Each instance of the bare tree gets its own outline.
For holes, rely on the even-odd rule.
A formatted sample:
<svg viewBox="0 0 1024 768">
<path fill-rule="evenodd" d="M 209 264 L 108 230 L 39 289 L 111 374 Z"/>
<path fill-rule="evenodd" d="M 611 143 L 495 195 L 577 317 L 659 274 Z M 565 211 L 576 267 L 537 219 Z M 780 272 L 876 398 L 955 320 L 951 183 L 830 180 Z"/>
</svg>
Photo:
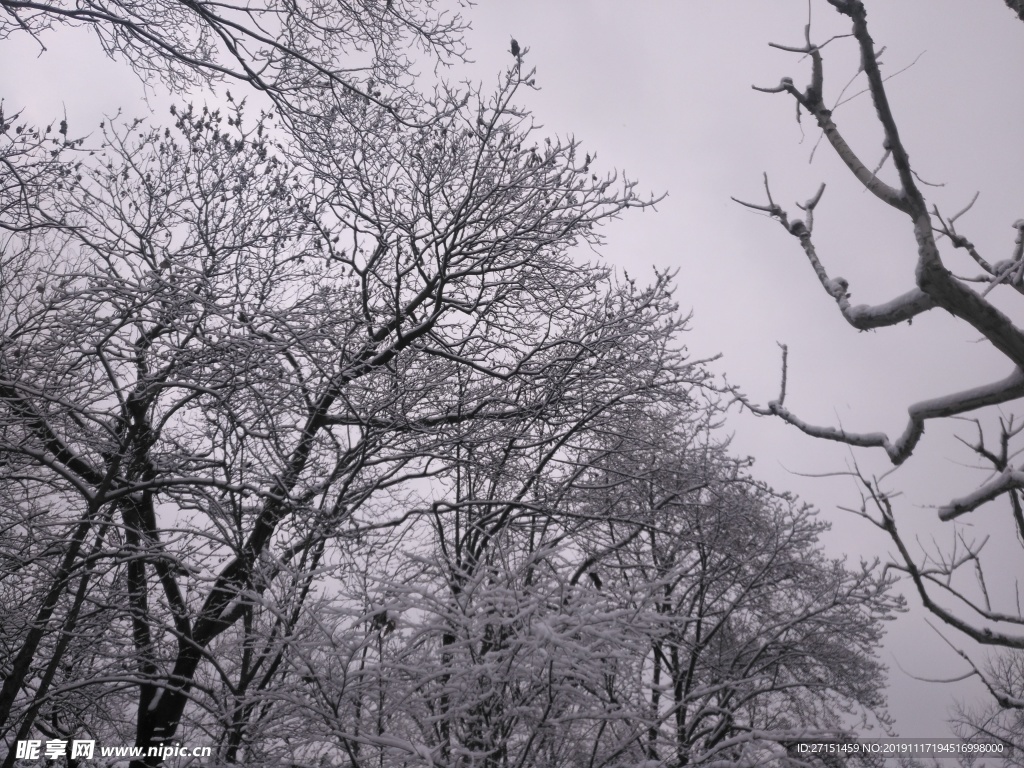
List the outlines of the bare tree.
<svg viewBox="0 0 1024 768">
<path fill-rule="evenodd" d="M 270 94 L 277 113 L 253 118 L 227 92 L 225 109 L 175 108 L 174 125 L 104 124 L 95 140 L 70 139 L 67 121 L 40 130 L 0 117 L 0 271 L 0 670 L 0 734 L 7 746 L 30 735 L 157 748 L 173 739 L 216 746 L 220 764 L 616 765 L 781 756 L 793 739 L 843 732 L 842 707 L 881 718 L 879 666 L 871 659 L 881 622 L 895 607 L 886 580 L 869 568 L 851 571 L 816 554 L 818 525 L 808 511 L 752 482 L 708 435 L 717 412 L 705 366 L 686 357 L 669 275 L 646 287 L 576 258 L 580 246 L 600 246 L 599 227 L 627 209 L 653 204 L 574 142 L 541 137 L 518 100 L 535 85 L 521 46 L 493 94 L 441 85 L 424 95 L 410 78 L 411 47 L 440 60 L 459 56 L 462 22 L 425 2 L 246 6 L 245 11 L 200 3 L 41 4 L 4 0 L 0 36 L 24 31 L 44 43 L 55 23 L 90 24 L 107 50 L 178 90 L 228 77 Z M 848 647 L 821 639 L 839 621 L 850 625 Z M 133 768 L 162 762 L 148 753 Z"/>
<path fill-rule="evenodd" d="M 883 622 L 901 603 L 889 594 L 890 580 L 871 567 L 851 570 L 816 551 L 822 525 L 808 509 L 750 480 L 708 429 L 718 410 L 679 401 L 676 412 L 663 401 L 652 410 L 629 409 L 630 420 L 612 420 L 596 433 L 578 432 L 561 480 L 510 462 L 516 448 L 463 455 L 460 491 L 417 522 L 434 536 L 382 536 L 361 569 L 367 578 L 322 614 L 322 639 L 295 665 L 311 686 L 305 717 L 331 736 L 313 740 L 305 759 L 346 760 L 355 765 L 547 765 L 596 766 L 782 762 L 801 739 L 850 739 L 868 723 L 885 730 L 884 670 L 873 657 Z"/>
<path fill-rule="evenodd" d="M 954 730 L 965 740 L 981 738 L 998 742 L 1006 747 L 1004 760 L 1006 765 L 1017 766 L 1022 764 L 1021 755 L 1024 748 L 1024 713 L 1019 706 L 1007 705 L 1006 698 L 1016 698 L 1024 688 L 1024 678 L 1022 666 L 1024 658 L 1019 652 L 1005 652 L 988 661 L 982 668 L 986 679 L 994 695 L 994 701 L 967 703 L 958 703 L 953 720 Z"/>
<path fill-rule="evenodd" d="M 901 608 L 901 600 L 889 594 L 892 581 L 873 563 L 850 569 L 841 561 L 827 559 L 818 549 L 818 537 L 828 526 L 808 507 L 755 481 L 746 473 L 746 463 L 730 458 L 724 445 L 714 443 L 706 429 L 687 428 L 660 413 L 634 433 L 634 449 L 597 463 L 590 504 L 607 510 L 587 538 L 585 568 L 600 575 L 601 588 L 634 614 L 640 651 L 632 674 L 622 676 L 620 695 L 642 713 L 635 721 L 647 726 L 637 741 L 645 758 L 663 764 L 781 760 L 799 739 L 844 740 L 873 727 L 884 733 L 890 726 L 884 707 L 884 668 L 874 657 L 884 622 Z"/>
<path fill-rule="evenodd" d="M 958 227 L 978 196 L 952 216 L 929 204 L 900 133 L 895 107 L 888 98 L 880 51 L 868 30 L 866 4 L 860 0 L 827 0 L 834 10 L 849 20 L 863 75 L 877 118 L 882 160 L 873 166 L 847 141 L 833 97 L 827 96 L 823 46 L 844 41 L 815 42 L 809 23 L 802 46 L 774 46 L 809 58 L 811 71 L 808 84 L 802 89 L 788 76 L 776 86 L 756 89 L 793 98 L 799 113 L 811 115 L 828 144 L 862 186 L 883 204 L 904 216 L 917 248 L 905 291 L 878 305 L 852 305 L 847 280 L 830 274 L 826 260 L 815 245 L 814 224 L 823 196 L 824 184 L 800 207 L 803 218 L 795 218 L 773 199 L 765 177 L 766 202 L 742 204 L 773 216 L 797 240 L 817 278 L 848 324 L 859 331 L 891 327 L 932 311 L 943 311 L 969 326 L 1006 359 L 1010 370 L 1005 378 L 909 405 L 905 429 L 898 435 L 852 432 L 843 428 L 810 424 L 786 405 L 786 348 L 783 352 L 782 387 L 778 398 L 762 407 L 738 396 L 755 413 L 777 417 L 815 438 L 884 451 L 893 465 L 903 464 L 918 447 L 929 421 L 969 417 L 977 431 L 961 439 L 992 471 L 985 482 L 938 507 L 938 518 L 954 525 L 984 505 L 998 501 L 1007 506 L 1019 539 L 1024 542 L 1024 513 L 1020 502 L 1024 476 L 1015 462 L 1014 440 L 1020 430 L 1018 418 L 1001 415 L 995 437 L 986 434 L 982 419 L 995 405 L 1010 409 L 1024 394 L 1024 329 L 1002 308 L 1020 291 L 1024 269 L 1024 218 L 1011 223 L 1016 239 L 1006 247 L 1012 256 L 1003 260 L 986 259 Z M 896 566 L 909 576 L 926 608 L 943 622 L 979 644 L 1016 653 L 1024 648 L 1024 615 L 1012 598 L 1000 604 L 998 595 L 989 594 L 981 542 L 955 529 L 953 549 L 917 551 L 898 526 L 895 498 L 879 482 L 854 470 L 864 489 L 861 513 L 889 535 L 896 548 Z M 986 673 L 984 665 L 969 662 L 1004 707 L 1021 707 L 1024 701 L 1017 677 Z M 981 269 L 980 277 L 965 274 L 971 269 Z"/>
<path fill-rule="evenodd" d="M 175 129 L 108 125 L 97 148 L 66 147 L 62 136 L 37 151 L 62 157 L 62 182 L 25 199 L 27 209 L 50 225 L 11 233 L 6 251 L 0 389 L 4 495 L 12 500 L 9 527 L 18 534 L 5 562 L 35 588 L 17 620 L 3 630 L 13 653 L 0 694 L 0 721 L 8 741 L 45 726 L 57 734 L 78 726 L 69 701 L 91 700 L 115 711 L 129 700 L 134 711 L 89 723 L 109 740 L 147 748 L 220 720 L 229 761 L 266 712 L 262 698 L 285 665 L 327 564 L 357 531 L 400 525 L 419 509 L 422 481 L 450 477 L 465 446 L 510 441 L 523 418 L 552 428 L 533 436 L 532 451 L 560 444 L 566 387 L 605 389 L 611 402 L 637 391 L 626 366 L 636 357 L 652 327 L 663 344 L 677 324 L 665 279 L 648 291 L 608 292 L 608 269 L 577 264 L 568 253 L 576 244 L 600 242 L 594 227 L 641 202 L 630 184 L 596 176 L 572 143 L 540 142 L 512 97 L 534 77 L 515 66 L 489 103 L 446 94 L 423 123 L 396 122 L 388 109 L 362 99 L 295 164 L 273 143 L 268 118 L 248 123 L 240 104 L 227 114 L 179 109 Z M 668 356 L 661 376 L 669 381 L 689 368 Z M 101 623 L 108 643 L 78 648 Z"/>
<path fill-rule="evenodd" d="M 404 114 L 404 96 L 413 94 L 411 68 L 416 50 L 437 61 L 459 59 L 464 51 L 461 36 L 466 26 L 460 15 L 439 9 L 435 0 L 382 0 L 355 4 L 314 1 L 251 3 L 241 7 L 206 2 L 114 0 L 82 3 L 3 0 L 0 4 L 0 40 L 21 34 L 32 36 L 44 51 L 55 26 L 86 26 L 95 33 L 106 55 L 123 59 L 146 81 L 159 81 L 179 92 L 216 82 L 240 83 L 266 93 L 284 115 L 323 108 L 355 94 L 398 115 Z"/>
</svg>

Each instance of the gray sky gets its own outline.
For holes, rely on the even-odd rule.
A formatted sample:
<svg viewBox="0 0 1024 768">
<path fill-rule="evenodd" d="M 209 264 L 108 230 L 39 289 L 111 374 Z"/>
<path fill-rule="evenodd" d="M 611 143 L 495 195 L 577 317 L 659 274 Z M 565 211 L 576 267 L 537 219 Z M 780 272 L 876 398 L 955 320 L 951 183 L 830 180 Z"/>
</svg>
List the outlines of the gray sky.
<svg viewBox="0 0 1024 768">
<path fill-rule="evenodd" d="M 679 269 L 677 299 L 694 317 L 688 343 L 696 356 L 725 355 L 715 367 L 762 404 L 778 395 L 780 341 L 790 345 L 789 406 L 808 421 L 860 430 L 901 430 L 909 402 L 1005 376 L 1009 367 L 961 325 L 934 312 L 909 326 L 863 334 L 850 329 L 819 285 L 796 242 L 777 224 L 730 201 L 730 195 L 762 203 L 761 173 L 768 172 L 775 200 L 794 210 L 825 181 L 830 184 L 816 215 L 817 248 L 831 274 L 848 278 L 855 303 L 885 300 L 912 287 L 913 236 L 905 219 L 864 193 L 823 144 L 808 163 L 819 136 L 809 120 L 796 124 L 792 99 L 753 92 L 750 84 L 774 85 L 786 74 L 804 86 L 809 62 L 767 47 L 768 41 L 800 45 L 807 17 L 807 0 L 667 0 L 648 2 L 504 0 L 469 9 L 472 65 L 450 74 L 493 85 L 510 60 L 509 36 L 529 48 L 523 66 L 536 67 L 539 91 L 521 99 L 550 134 L 575 134 L 598 159 L 594 170 L 622 169 L 645 190 L 670 193 L 655 212 L 634 213 L 609 228 L 604 258 L 646 281 L 653 266 Z M 1012 222 L 1024 215 L 1024 158 L 1020 137 L 1024 108 L 1019 75 L 1024 69 L 1024 26 L 997 0 L 873 0 L 868 18 L 888 75 L 914 63 L 888 83 L 895 113 L 916 170 L 924 180 L 946 185 L 925 192 L 946 214 L 960 209 L 978 189 L 982 196 L 960 227 L 993 262 L 1009 257 L 1013 244 Z M 122 107 L 128 118 L 144 113 L 141 85 L 124 65 L 103 59 L 87 31 L 69 31 L 43 56 L 27 38 L 0 44 L 0 91 L 11 108 L 25 104 L 27 119 L 45 123 L 66 113 L 76 136 Z M 812 501 L 835 526 L 827 548 L 857 557 L 889 552 L 885 535 L 835 507 L 858 504 L 857 490 L 850 479 L 801 477 L 844 469 L 851 455 L 847 449 L 814 441 L 779 422 L 737 414 L 730 420 L 735 452 L 758 457 L 757 476 Z M 901 670 L 927 677 L 953 676 L 965 669 L 916 611 L 892 624 L 884 658 L 891 668 L 890 707 L 904 736 L 944 736 L 944 718 L 954 695 L 976 695 L 976 687 L 920 683 Z M 902 491 L 898 521 L 948 543 L 953 530 L 936 524 L 933 506 L 965 492 L 982 479 L 944 427 L 930 427 L 918 454 L 888 482 Z M 866 94 L 837 109 L 836 121 L 868 161 L 881 157 L 881 138 Z M 833 98 L 857 70 L 850 41 L 837 40 L 826 49 L 826 90 Z M 1005 509 L 996 504 L 973 516 L 971 533 L 996 531 L 995 544 L 1014 539 Z M 817 42 L 848 29 L 824 3 L 814 0 L 813 36 Z M 861 469 L 879 474 L 887 469 L 883 455 L 857 453 Z M 1020 557 L 1004 560 L 1006 584 L 1020 571 Z M 168 100 L 157 95 L 152 101 L 163 121 Z M 974 274 L 960 258 L 948 262 L 956 271 Z"/>
</svg>

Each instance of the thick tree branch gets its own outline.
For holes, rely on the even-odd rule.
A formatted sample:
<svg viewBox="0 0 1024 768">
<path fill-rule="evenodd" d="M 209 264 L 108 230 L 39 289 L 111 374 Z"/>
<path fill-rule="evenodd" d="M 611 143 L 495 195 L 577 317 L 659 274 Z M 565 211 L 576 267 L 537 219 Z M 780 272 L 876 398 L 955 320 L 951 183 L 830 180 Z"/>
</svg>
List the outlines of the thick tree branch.
<svg viewBox="0 0 1024 768">
<path fill-rule="evenodd" d="M 846 444 L 857 447 L 882 447 L 894 465 L 900 465 L 912 454 L 924 432 L 925 421 L 968 413 L 988 406 L 1001 404 L 1024 397 L 1024 371 L 1016 369 L 1009 376 L 1000 381 L 917 403 L 908 408 L 909 421 L 903 433 L 894 442 L 883 432 L 855 433 L 841 429 L 813 425 L 799 418 L 783 405 L 783 398 L 771 402 L 765 407 L 755 405 L 739 392 L 735 396 L 739 402 L 756 414 L 777 416 L 810 436 Z"/>
</svg>

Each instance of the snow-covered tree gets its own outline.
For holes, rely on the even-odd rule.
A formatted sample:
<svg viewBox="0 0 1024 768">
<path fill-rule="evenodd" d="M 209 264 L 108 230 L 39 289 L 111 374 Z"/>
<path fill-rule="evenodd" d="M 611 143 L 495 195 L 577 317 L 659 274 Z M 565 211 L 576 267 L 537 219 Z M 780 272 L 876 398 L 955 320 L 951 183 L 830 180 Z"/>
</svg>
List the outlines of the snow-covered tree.
<svg viewBox="0 0 1024 768">
<path fill-rule="evenodd" d="M 280 669 L 304 605 L 335 547 L 363 529 L 398 526 L 424 506 L 427 481 L 442 482 L 460 466 L 463 451 L 489 452 L 515 437 L 519 422 L 546 425 L 528 436 L 532 452 L 554 452 L 592 419 L 588 397 L 611 403 L 701 382 L 705 375 L 669 342 L 680 324 L 664 278 L 647 290 L 611 285 L 609 269 L 574 262 L 571 248 L 600 241 L 595 226 L 640 202 L 630 184 L 596 176 L 574 143 L 540 142 L 512 98 L 533 79 L 516 63 L 491 101 L 448 93 L 421 103 L 419 119 L 408 122 L 357 94 L 338 103 L 348 119 L 320 121 L 319 146 L 274 145 L 269 117 L 249 123 L 240 104 L 226 112 L 178 109 L 175 127 L 107 126 L 93 147 L 68 139 L 68 129 L 34 132 L 30 151 L 21 152 L 26 129 L 14 120 L 3 138 L 12 194 L 7 221 L 34 221 L 32 227 L 9 226 L 3 253 L 3 332 L 0 386 L 4 490 L 14 538 L 4 551 L 12 570 L 37 595 L 4 630 L 8 648 L 0 707 L 6 738 L 24 737 L 46 715 L 55 733 L 71 727 L 51 706 L 69 695 L 111 702 L 132 688 L 135 712 L 104 722 L 108 740 L 149 746 L 225 715 L 219 683 L 240 700 Z M 81 656 L 81 674 L 67 668 L 77 640 L 98 620 L 115 646 Z M 56 178 L 45 187 L 27 187 L 21 180 L 40 167 Z"/>
<path fill-rule="evenodd" d="M 42 51 L 59 39 L 55 33 L 63 27 L 85 27 L 94 33 L 105 54 L 123 61 L 152 85 L 161 84 L 178 93 L 214 83 L 248 87 L 266 94 L 282 114 L 291 117 L 328 108 L 345 96 L 358 96 L 383 108 L 398 118 L 411 117 L 415 111 L 413 63 L 418 53 L 442 62 L 460 58 L 464 51 L 462 35 L 467 25 L 461 16 L 434 0 L 370 0 L 356 4 L 308 0 L 287 3 L 274 0 L 242 6 L 178 0 L 95 0 L 89 3 L 0 0 L 0 39 L 30 35 Z"/>
<path fill-rule="evenodd" d="M 632 675 L 623 677 L 619 696 L 637 709 L 636 722 L 647 724 L 638 744 L 646 758 L 674 765 L 722 761 L 739 764 L 757 754 L 761 760 L 778 759 L 800 738 L 832 739 L 874 729 L 881 735 L 889 726 L 884 710 L 884 669 L 874 658 L 883 623 L 902 603 L 889 593 L 891 583 L 870 564 L 852 568 L 821 553 L 818 537 L 827 527 L 810 508 L 757 482 L 707 432 L 660 412 L 633 434 L 633 450 L 617 453 L 612 461 L 597 462 L 585 508 L 604 521 L 587 532 L 584 565 L 604 593 L 630 616 L 640 654 L 632 660 Z"/>
<path fill-rule="evenodd" d="M 906 263 L 906 285 L 893 287 L 891 300 L 873 305 L 851 303 L 849 281 L 830 272 L 828 254 L 819 251 L 813 225 L 834 212 L 821 213 L 824 184 L 800 207 L 800 219 L 773 199 L 767 176 L 764 180 L 767 200 L 742 204 L 770 215 L 798 242 L 820 284 L 847 323 L 858 331 L 892 328 L 930 313 L 948 314 L 977 333 L 982 341 L 1005 359 L 1009 370 L 1003 378 L 907 405 L 906 427 L 899 433 L 855 432 L 840 426 L 812 424 L 786 403 L 786 351 L 783 347 L 782 387 L 778 399 L 760 406 L 739 394 L 742 403 L 758 414 L 778 418 L 817 439 L 840 442 L 856 448 L 882 450 L 894 467 L 903 464 L 919 448 L 929 422 L 957 419 L 971 424 L 960 440 L 989 473 L 985 481 L 938 506 L 938 519 L 951 524 L 953 545 L 949 549 L 920 547 L 900 524 L 897 496 L 882 482 L 853 470 L 863 489 L 862 513 L 889 536 L 895 547 L 895 566 L 908 576 L 925 607 L 945 625 L 988 649 L 1006 649 L 1012 655 L 992 665 L 972 662 L 970 653 L 960 652 L 1004 707 L 1024 708 L 1024 695 L 1019 676 L 1004 673 L 1020 666 L 1012 659 L 1024 649 L 1024 617 L 1005 563 L 986 560 L 985 537 L 974 537 L 957 528 L 985 505 L 1002 504 L 1019 541 L 1024 542 L 1023 475 L 1016 442 L 1021 426 L 1013 408 L 1024 394 L 1024 330 L 1012 312 L 1016 294 L 1024 293 L 1024 218 L 1005 222 L 1014 235 L 1005 239 L 1006 259 L 984 255 L 967 234 L 966 217 L 977 199 L 966 195 L 964 208 L 952 215 L 927 200 L 925 186 L 910 160 L 912 149 L 900 134 L 899 105 L 890 100 L 881 47 L 869 34 L 867 4 L 861 0 L 827 0 L 828 5 L 850 23 L 850 44 L 856 46 L 860 64 L 856 74 L 875 107 L 877 145 L 855 146 L 853 125 L 845 122 L 843 106 L 853 92 L 853 81 L 832 84 L 825 77 L 825 45 L 842 46 L 844 39 L 817 40 L 809 22 L 802 46 L 774 46 L 807 58 L 811 75 L 803 88 L 791 77 L 759 90 L 793 99 L 799 115 L 809 115 L 819 128 L 823 144 L 828 144 L 865 191 L 903 219 L 914 244 Z M 1001 586 L 991 589 L 986 577 L 1000 580 Z M 1019 12 L 1019 3 L 1006 3 Z"/>
<path fill-rule="evenodd" d="M 319 614 L 323 639 L 299 654 L 293 674 L 309 685 L 304 718 L 323 730 L 305 757 L 365 765 L 515 766 L 520 765 L 625 766 L 785 763 L 800 740 L 841 740 L 888 729 L 883 698 L 885 669 L 873 658 L 883 623 L 901 603 L 890 594 L 890 581 L 868 566 L 852 569 L 821 554 L 817 538 L 824 527 L 808 508 L 751 480 L 708 431 L 709 412 L 689 403 L 673 418 L 664 406 L 580 438 L 587 445 L 585 465 L 577 448 L 562 453 L 573 469 L 555 483 L 532 480 L 541 473 L 465 455 L 455 498 L 436 503 L 419 524 L 426 535 L 381 533 L 360 570 L 366 577 Z M 257 749 L 282 749 L 265 740 Z"/>
<path fill-rule="evenodd" d="M 815 550 L 819 527 L 806 511 L 746 478 L 707 435 L 717 412 L 709 373 L 685 353 L 670 277 L 658 274 L 647 288 L 579 257 L 580 246 L 600 246 L 600 227 L 628 209 L 652 204 L 573 141 L 544 138 L 520 103 L 536 84 L 523 46 L 490 95 L 472 87 L 417 89 L 406 54 L 417 43 L 427 56 L 459 56 L 461 20 L 440 14 L 430 2 L 273 5 L 232 9 L 200 3 L 27 4 L 3 0 L 2 36 L 23 32 L 47 41 L 55 23 L 91 24 L 108 52 L 177 89 L 228 78 L 268 94 L 276 111 L 252 117 L 225 89 L 218 108 L 176 107 L 171 121 L 106 122 L 90 138 L 78 139 L 73 116 L 37 130 L 9 111 L 0 121 L 0 732 L 5 747 L 28 736 L 153 747 L 172 741 L 215 745 L 219 764 L 368 765 L 633 765 L 779 754 L 798 738 L 845 729 L 841 709 L 881 716 L 878 667 L 871 659 L 879 624 L 894 607 L 884 579 L 828 561 Z M 852 622 L 852 645 L 843 650 L 820 634 L 841 617 Z M 781 711 L 799 704 L 799 721 L 781 723 Z"/>
</svg>

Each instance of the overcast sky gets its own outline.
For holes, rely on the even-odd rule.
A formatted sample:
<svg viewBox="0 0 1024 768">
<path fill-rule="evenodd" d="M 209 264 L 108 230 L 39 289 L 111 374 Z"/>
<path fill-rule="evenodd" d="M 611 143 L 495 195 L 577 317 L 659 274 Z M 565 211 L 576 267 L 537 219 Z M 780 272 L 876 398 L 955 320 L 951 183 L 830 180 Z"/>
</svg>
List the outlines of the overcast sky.
<svg viewBox="0 0 1024 768">
<path fill-rule="evenodd" d="M 656 212 L 633 213 L 608 228 L 603 258 L 645 281 L 654 267 L 678 269 L 678 302 L 694 315 L 688 344 L 696 356 L 724 355 L 714 367 L 762 404 L 778 395 L 780 341 L 791 347 L 787 405 L 809 421 L 861 430 L 902 430 L 908 403 L 1007 375 L 1007 365 L 963 326 L 935 313 L 908 326 L 864 334 L 849 328 L 820 286 L 795 241 L 777 223 L 733 203 L 730 196 L 763 202 L 762 173 L 767 171 L 776 201 L 793 209 L 824 181 L 829 185 L 816 216 L 815 240 L 831 276 L 845 276 L 856 303 L 886 300 L 912 287 L 915 254 L 908 222 L 863 192 L 823 143 L 809 162 L 819 136 L 808 119 L 798 126 L 791 98 L 753 92 L 751 84 L 772 86 L 787 74 L 803 87 L 809 62 L 767 46 L 768 41 L 800 45 L 807 20 L 807 0 L 664 0 L 660 2 L 504 0 L 468 10 L 472 64 L 449 74 L 493 85 L 510 60 L 510 35 L 528 49 L 523 66 L 536 68 L 539 91 L 521 99 L 549 134 L 574 135 L 598 158 L 594 170 L 621 169 L 654 194 L 669 193 Z M 993 262 L 1011 256 L 1014 220 L 1023 216 L 1024 26 L 997 0 L 873 0 L 868 18 L 888 75 L 913 64 L 889 82 L 891 101 L 912 161 L 923 180 L 946 185 L 925 192 L 946 213 L 957 211 L 980 189 L 979 201 L 960 227 Z M 8 113 L 23 105 L 30 120 L 45 122 L 65 112 L 79 134 L 122 107 L 127 118 L 146 113 L 139 83 L 125 66 L 103 59 L 89 33 L 74 30 L 42 56 L 28 39 L 0 43 L 0 87 Z M 859 503 L 852 480 L 804 477 L 843 469 L 851 458 L 847 449 L 814 441 L 779 422 L 734 414 L 729 424 L 736 452 L 758 457 L 756 475 L 813 503 L 836 525 L 827 548 L 856 558 L 889 552 L 888 538 L 837 507 Z M 890 666 L 892 711 L 904 736 L 939 736 L 953 696 L 976 696 L 976 688 L 921 683 L 908 676 L 952 677 L 965 669 L 916 611 L 893 624 L 883 660 Z M 946 428 L 931 427 L 919 453 L 887 483 L 905 492 L 898 500 L 898 521 L 950 542 L 952 527 L 936 525 L 934 506 L 969 490 L 982 479 Z M 867 161 L 881 159 L 881 138 L 866 94 L 838 108 L 835 119 Z M 826 49 L 826 91 L 832 99 L 857 70 L 851 41 L 837 40 Z M 972 533 L 997 532 L 992 546 L 1014 541 L 1005 507 L 995 504 L 974 516 Z M 849 29 L 822 0 L 814 0 L 812 35 L 818 42 Z M 884 455 L 856 454 L 865 472 L 885 472 Z M 1021 558 L 1006 556 L 1001 575 L 1007 585 L 1020 571 Z M 157 95 L 151 102 L 164 120 L 167 100 Z M 962 260 L 953 259 L 954 272 L 974 273 Z"/>
</svg>

